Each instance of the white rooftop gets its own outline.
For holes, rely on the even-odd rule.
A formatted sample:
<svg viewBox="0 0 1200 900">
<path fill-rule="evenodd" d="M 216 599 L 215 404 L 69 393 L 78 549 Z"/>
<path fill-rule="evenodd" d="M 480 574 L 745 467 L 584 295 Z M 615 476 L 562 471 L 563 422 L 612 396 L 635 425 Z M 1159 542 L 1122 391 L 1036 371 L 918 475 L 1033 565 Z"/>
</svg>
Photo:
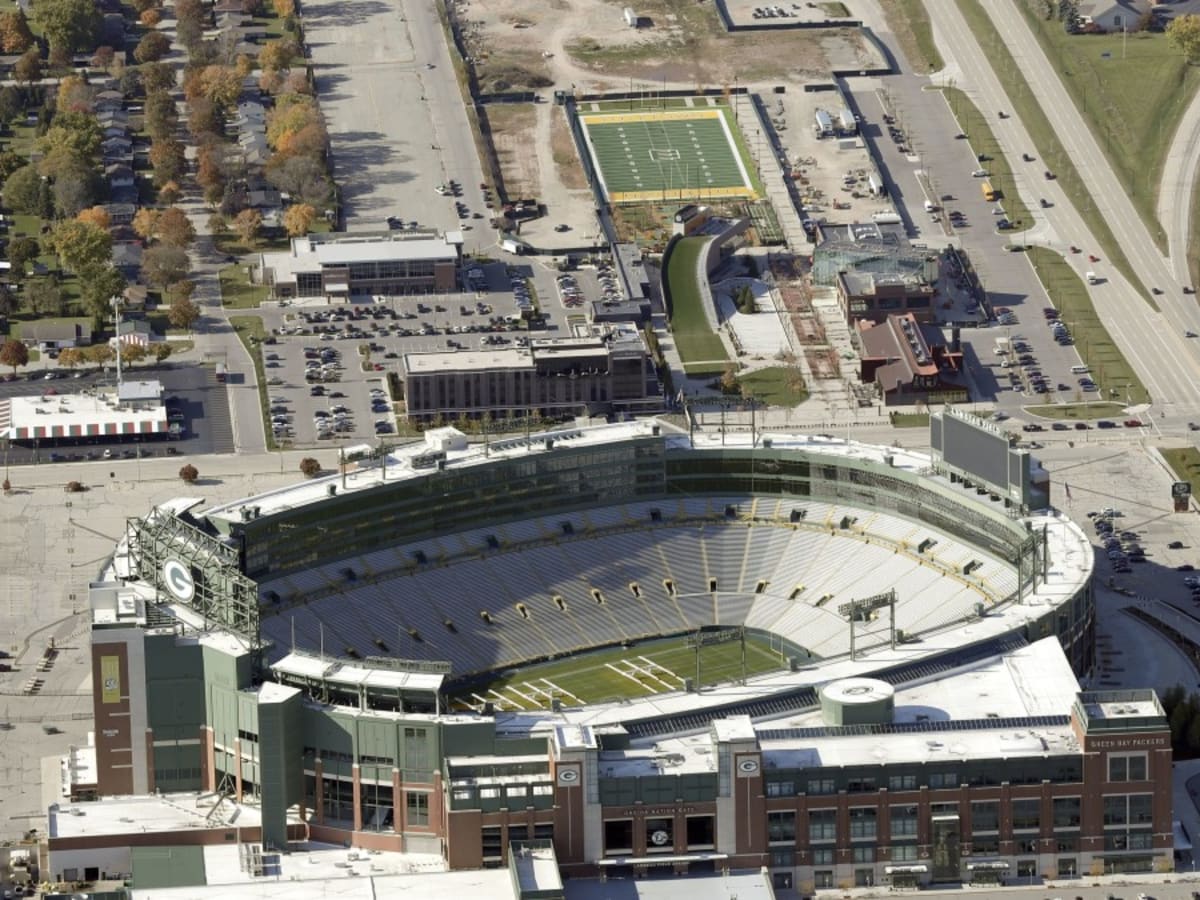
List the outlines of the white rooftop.
<svg viewBox="0 0 1200 900">
<path fill-rule="evenodd" d="M 118 405 L 114 393 L 56 394 L 36 396 L 15 396 L 0 400 L 0 437 L 19 440 L 96 436 L 114 436 L 162 433 L 168 430 L 166 410 L 156 399 L 132 406 Z"/>
<path fill-rule="evenodd" d="M 1143 699 L 1128 699 L 1094 702 L 1089 702 L 1084 705 L 1085 712 L 1092 719 L 1113 719 L 1134 716 L 1144 717 L 1159 715 L 1160 711 L 1151 697 L 1147 697 Z"/>
<path fill-rule="evenodd" d="M 403 357 L 405 373 L 421 375 L 436 372 L 462 372 L 492 369 L 527 369 L 533 365 L 533 355 L 527 348 L 504 348 L 457 351 L 438 351 L 406 353 Z"/>
<path fill-rule="evenodd" d="M 216 799 L 213 795 L 182 793 L 176 794 L 106 797 L 98 800 L 52 806 L 49 811 L 48 826 L 50 839 L 157 832 L 177 832 L 212 829 L 225 826 L 256 827 L 261 825 L 260 810 L 226 800 L 214 814 Z"/>
<path fill-rule="evenodd" d="M 325 241 L 298 239 L 295 244 L 296 253 L 312 253 L 321 266 L 337 265 L 359 262 L 403 260 L 457 259 L 457 248 L 444 236 L 431 236 L 424 235 L 417 237 L 397 237 L 343 238 Z"/>
<path fill-rule="evenodd" d="M 367 687 L 380 690 L 399 690 L 403 689 L 433 693 L 440 691 L 445 675 L 439 674 L 407 671 L 362 665 L 339 660 L 325 659 L 306 654 L 291 653 L 270 666 L 277 674 L 294 676 L 312 680 Z"/>
</svg>

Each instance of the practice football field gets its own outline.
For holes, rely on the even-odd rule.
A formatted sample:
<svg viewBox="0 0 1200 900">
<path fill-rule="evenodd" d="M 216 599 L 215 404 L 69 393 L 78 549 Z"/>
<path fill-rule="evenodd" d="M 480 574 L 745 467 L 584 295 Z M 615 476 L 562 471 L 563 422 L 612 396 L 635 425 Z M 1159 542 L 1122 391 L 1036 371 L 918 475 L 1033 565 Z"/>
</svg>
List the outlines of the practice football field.
<svg viewBox="0 0 1200 900">
<path fill-rule="evenodd" d="M 685 109 L 687 110 L 588 113 L 581 111 L 579 115 L 595 165 L 610 201 L 617 203 L 672 199 L 687 200 L 757 197 L 750 166 L 741 150 L 727 107 Z"/>
<path fill-rule="evenodd" d="M 628 647 L 613 647 L 511 670 L 487 684 L 477 684 L 471 689 L 452 698 L 452 706 L 479 708 L 485 700 L 493 702 L 498 710 L 548 708 L 552 698 L 560 699 L 568 706 L 641 697 L 683 689 L 684 679 L 696 677 L 696 651 L 687 645 L 687 636 L 680 636 L 643 641 Z M 701 650 L 701 685 L 707 685 L 734 680 L 741 677 L 741 643 L 737 639 L 725 643 L 705 645 Z M 746 674 L 750 676 L 784 668 L 788 664 L 785 655 L 764 638 L 746 634 Z"/>
</svg>

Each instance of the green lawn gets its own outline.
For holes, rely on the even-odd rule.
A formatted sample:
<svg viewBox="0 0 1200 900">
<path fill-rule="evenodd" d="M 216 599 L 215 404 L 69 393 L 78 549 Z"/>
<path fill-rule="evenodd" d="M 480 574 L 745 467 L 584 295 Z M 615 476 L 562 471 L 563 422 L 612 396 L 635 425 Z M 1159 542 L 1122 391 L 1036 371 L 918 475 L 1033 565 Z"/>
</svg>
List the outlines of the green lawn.
<svg viewBox="0 0 1200 900">
<path fill-rule="evenodd" d="M 1027 254 L 1061 317 L 1070 329 L 1081 358 L 1090 368 L 1092 376 L 1102 390 L 1101 399 L 1118 399 L 1131 405 L 1151 401 L 1148 392 L 1111 337 L 1096 312 L 1083 282 L 1060 255 L 1046 249 L 1034 247 Z"/>
<path fill-rule="evenodd" d="M 252 359 L 255 368 L 267 450 L 277 449 L 270 424 L 268 398 L 268 387 L 261 352 L 261 341 L 267 336 L 262 318 L 258 316 L 230 316 L 229 321 Z"/>
<path fill-rule="evenodd" d="M 929 413 L 902 413 L 892 412 L 889 416 L 892 426 L 896 428 L 928 428 L 930 419 Z"/>
<path fill-rule="evenodd" d="M 697 261 L 709 238 L 693 237 L 680 240 L 672 252 L 665 274 L 671 293 L 673 306 L 670 318 L 670 327 L 679 353 L 687 369 L 689 364 L 704 363 L 700 368 L 707 370 L 713 368 L 712 363 L 723 364 L 729 357 L 721 338 L 711 330 L 702 305 L 703 301 L 697 278 Z"/>
<path fill-rule="evenodd" d="M 923 0 L 892 0 L 882 5 L 887 21 L 914 71 L 936 71 L 944 68 L 944 62 L 934 40 L 931 23 Z"/>
<path fill-rule="evenodd" d="M 1123 405 L 1118 403 L 1102 401 L 1095 402 L 1060 404 L 1048 404 L 1025 407 L 1024 412 L 1034 416 L 1057 420 L 1089 420 L 1118 417 L 1122 415 Z"/>
<path fill-rule="evenodd" d="M 543 679 L 561 690 L 566 705 L 574 704 L 573 697 L 586 703 L 596 703 L 624 698 L 639 698 L 682 688 L 682 679 L 696 677 L 696 652 L 687 645 L 684 635 L 636 643 L 629 647 L 615 647 L 583 653 L 544 663 L 520 668 L 495 679 L 472 685 L 450 701 L 456 706 L 479 705 L 472 692 L 485 697 L 490 690 L 501 693 L 515 705 L 533 708 L 550 706 L 545 696 L 538 701 L 525 701 L 515 692 L 535 693 L 522 686 L 529 683 L 548 691 L 554 690 Z M 741 643 L 736 640 L 727 643 L 706 645 L 701 652 L 701 685 L 707 685 L 731 681 L 741 677 Z M 746 672 L 750 676 L 783 668 L 788 664 L 782 653 L 769 645 L 765 639 L 746 634 Z M 621 667 L 623 660 L 645 667 L 643 656 L 673 673 L 657 672 L 667 683 L 646 679 L 640 683 L 613 670 L 610 665 Z M 564 615 L 556 609 L 549 611 L 532 610 L 531 615 Z"/>
<path fill-rule="evenodd" d="M 1033 226 L 1033 218 L 1024 199 L 1017 190 L 1011 167 L 994 136 L 983 115 L 963 91 L 953 88 L 946 88 L 944 93 L 962 132 L 967 134 L 971 148 L 975 154 L 986 154 L 992 158 L 983 164 L 990 173 L 989 183 L 1001 194 L 1000 204 L 1004 209 L 1007 217 L 1020 231 Z"/>
<path fill-rule="evenodd" d="M 1018 116 L 1033 139 L 1036 153 L 1047 169 L 1055 174 L 1059 183 L 1100 245 L 1101 254 L 1132 284 L 1140 287 L 1140 295 L 1157 311 L 1157 306 L 1128 261 L 1122 246 L 1115 238 L 1105 218 L 1094 206 L 1088 185 L 1076 168 L 1057 137 L 1057 125 L 1051 123 L 1034 97 L 1018 63 L 1012 56 L 977 0 L 961 0 L 959 8 L 981 45 L 988 48 L 994 72 L 1007 93 L 1012 112 Z M 1088 41 L 1093 36 L 1078 36 L 1080 40 Z"/>
<path fill-rule="evenodd" d="M 1200 496 L 1200 451 L 1193 447 L 1164 449 L 1159 450 L 1164 459 L 1176 474 L 1179 481 L 1187 481 L 1192 484 L 1192 496 Z"/>
<path fill-rule="evenodd" d="M 807 400 L 809 395 L 804 385 L 803 378 L 796 369 L 781 366 L 751 371 L 739 376 L 737 380 L 745 395 L 751 396 L 770 406 L 795 406 Z"/>
<path fill-rule="evenodd" d="M 245 265 L 229 265 L 218 272 L 223 306 L 230 309 L 246 309 L 259 307 L 269 294 L 267 286 L 250 284 Z"/>
<path fill-rule="evenodd" d="M 1126 35 L 1067 35 L 1060 22 L 1033 15 L 1028 4 L 1017 4 L 1085 119 L 1161 251 L 1166 252 L 1168 244 L 1157 220 L 1156 201 L 1165 154 L 1184 111 L 1200 85 L 1200 69 L 1189 65 L 1179 52 L 1169 47 L 1164 33 L 1139 32 Z"/>
</svg>

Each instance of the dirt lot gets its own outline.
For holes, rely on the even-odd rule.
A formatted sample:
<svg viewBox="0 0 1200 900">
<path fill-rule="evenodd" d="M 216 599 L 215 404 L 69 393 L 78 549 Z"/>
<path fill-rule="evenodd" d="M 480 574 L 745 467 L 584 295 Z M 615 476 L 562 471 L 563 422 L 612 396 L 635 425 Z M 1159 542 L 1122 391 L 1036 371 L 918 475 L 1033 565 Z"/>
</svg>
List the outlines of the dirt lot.
<svg viewBox="0 0 1200 900">
<path fill-rule="evenodd" d="M 586 90 L 627 87 L 632 79 L 677 86 L 716 86 L 737 81 L 747 84 L 793 78 L 826 77 L 831 68 L 858 68 L 879 63 L 874 53 L 853 28 L 730 35 L 723 31 L 711 2 L 701 0 L 644 0 L 633 5 L 644 26 L 630 29 L 621 15 L 629 0 L 551 0 L 535 5 L 508 0 L 458 0 L 456 10 L 485 90 L 503 89 L 501 83 L 520 88 L 547 87 L 545 79 L 557 86 Z"/>
<path fill-rule="evenodd" d="M 490 104 L 486 110 L 494 144 L 499 160 L 507 195 L 511 197 L 541 197 L 544 193 L 541 188 L 541 176 L 537 153 L 530 152 L 529 143 L 536 125 L 537 109 L 531 104 Z"/>
</svg>

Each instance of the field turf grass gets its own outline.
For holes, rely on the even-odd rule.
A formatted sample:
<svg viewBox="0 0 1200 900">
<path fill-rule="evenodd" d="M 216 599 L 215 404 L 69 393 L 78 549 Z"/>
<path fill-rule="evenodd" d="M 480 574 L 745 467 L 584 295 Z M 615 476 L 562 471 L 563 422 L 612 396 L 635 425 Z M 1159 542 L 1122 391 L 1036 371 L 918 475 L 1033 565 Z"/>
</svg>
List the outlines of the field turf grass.
<svg viewBox="0 0 1200 900">
<path fill-rule="evenodd" d="M 695 678 L 696 666 L 695 650 L 687 646 L 685 635 L 639 642 L 629 647 L 610 647 L 506 671 L 488 683 L 478 683 L 458 693 L 451 701 L 453 708 L 480 707 L 483 698 L 495 702 L 498 710 L 549 708 L 549 694 L 560 697 L 567 706 L 642 697 L 682 689 L 684 678 Z M 701 653 L 701 683 L 705 686 L 741 678 L 741 642 L 734 641 L 703 646 Z M 748 676 L 781 669 L 787 665 L 786 658 L 764 638 L 746 634 L 746 670 Z M 630 670 L 630 663 L 645 669 L 653 669 L 658 678 L 630 678 L 613 669 Z"/>
</svg>

